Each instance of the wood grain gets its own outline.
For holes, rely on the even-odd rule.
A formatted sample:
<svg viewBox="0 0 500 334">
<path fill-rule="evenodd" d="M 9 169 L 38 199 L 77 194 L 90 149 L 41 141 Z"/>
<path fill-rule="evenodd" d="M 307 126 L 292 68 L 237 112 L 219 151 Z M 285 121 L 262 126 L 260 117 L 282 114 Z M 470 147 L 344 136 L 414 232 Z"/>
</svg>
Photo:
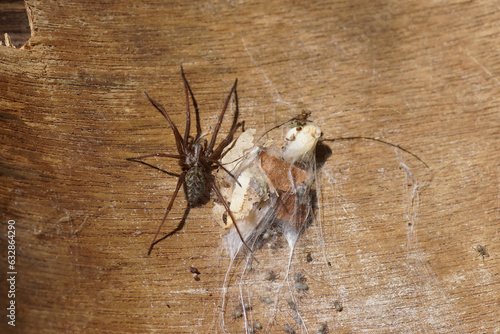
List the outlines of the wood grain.
<svg viewBox="0 0 500 334">
<path fill-rule="evenodd" d="M 255 322 L 262 324 L 261 333 L 280 333 L 287 324 L 298 333 L 314 332 L 324 322 L 332 333 L 492 333 L 500 331 L 499 219 L 500 215 L 500 112 L 499 10 L 495 4 L 473 1 L 446 3 L 431 1 L 319 1 L 304 3 L 296 1 L 173 2 L 124 0 L 119 2 L 28 0 L 26 5 L 32 33 L 28 45 L 16 49 L 0 45 L 1 171 L 0 298 L 3 311 L 8 303 L 6 277 L 7 221 L 16 220 L 16 328 L 12 328 L 2 316 L 0 331 L 14 333 L 241 333 Z M 323 144 L 319 156 L 326 159 L 318 172 L 315 220 L 299 239 L 289 268 L 289 248 L 284 238 L 277 238 L 255 253 L 260 262 L 249 271 L 242 260 L 234 262 L 225 280 L 229 262 L 222 246 L 220 230 L 211 215 L 211 204 L 192 209 L 182 231 L 158 244 L 151 256 L 145 255 L 177 180 L 154 169 L 124 160 L 129 157 L 158 152 L 175 152 L 175 140 L 163 117 L 146 101 L 143 91 L 164 105 L 182 132 L 186 109 L 179 65 L 183 66 L 199 104 L 203 129 L 212 128 L 233 81 L 238 78 L 239 109 L 247 128 L 256 128 L 258 134 L 308 109 L 326 137 L 373 136 L 397 144 L 417 154 L 430 168 L 402 151 L 372 141 L 341 141 Z M 184 213 L 186 200 L 180 195 L 163 231 L 174 229 Z M 152 161 L 159 167 L 176 172 L 176 162 L 160 159 Z M 296 290 L 294 276 L 302 272 L 309 290 Z M 242 298 L 252 306 L 243 317 L 237 317 Z M 486 244 L 490 257 L 482 257 L 474 247 Z M 275 130 L 268 135 L 275 140 L 282 138 L 284 130 Z M 194 281 L 189 265 L 198 268 L 200 281 Z M 264 279 L 271 270 L 278 274 L 275 281 Z M 341 313 L 334 310 L 336 299 L 344 305 Z M 286 299 L 294 302 L 303 325 Z"/>
</svg>

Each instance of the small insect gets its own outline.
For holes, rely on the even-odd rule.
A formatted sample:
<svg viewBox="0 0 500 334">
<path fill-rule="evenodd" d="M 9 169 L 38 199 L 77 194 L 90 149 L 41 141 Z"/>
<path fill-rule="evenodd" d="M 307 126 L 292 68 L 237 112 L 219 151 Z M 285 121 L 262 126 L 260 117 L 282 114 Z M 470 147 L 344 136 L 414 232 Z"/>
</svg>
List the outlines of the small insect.
<svg viewBox="0 0 500 334">
<path fill-rule="evenodd" d="M 300 272 L 296 273 L 293 277 L 293 278 L 295 282 L 304 283 L 306 280 L 306 278 L 304 274 Z"/>
<path fill-rule="evenodd" d="M 264 280 L 270 281 L 274 281 L 275 280 L 277 276 L 275 272 L 274 271 L 270 271 L 266 273 L 264 277 Z"/>
<path fill-rule="evenodd" d="M 309 121 L 308 119 L 311 114 L 311 111 L 303 110 L 302 109 L 301 113 L 294 117 L 284 122 L 277 125 L 266 131 L 261 135 L 257 141 L 258 142 L 267 134 L 272 131 L 288 123 L 288 127 L 291 128 L 299 128 L 304 126 Z"/>
<path fill-rule="evenodd" d="M 172 174 L 178 176 L 178 181 L 163 218 L 148 250 L 149 256 L 155 244 L 182 229 L 184 222 L 183 218 L 176 229 L 158 240 L 157 238 L 181 187 L 184 183 L 185 194 L 188 202 L 188 208 L 198 205 L 201 199 L 209 189 L 213 190 L 231 218 L 244 246 L 252 253 L 250 248 L 245 243 L 227 203 L 214 181 L 213 171 L 218 168 L 222 169 L 234 178 L 231 173 L 219 162 L 225 148 L 232 142 L 234 135 L 239 128 L 244 126 L 244 122 L 237 122 L 238 114 L 237 79 L 235 81 L 226 99 L 222 110 L 220 114 L 211 139 L 209 143 L 203 137 L 199 119 L 198 107 L 181 65 L 181 75 L 184 83 L 186 103 L 186 125 L 184 137 L 182 137 L 177 128 L 162 105 L 152 99 L 144 92 L 147 98 L 157 110 L 161 112 L 169 124 L 174 134 L 178 154 L 162 153 L 150 154 L 128 159 L 126 160 L 142 163 L 152 167 L 157 168 L 141 160 L 151 157 L 163 157 L 177 159 L 182 170 L 180 175 Z M 236 108 L 231 129 L 225 138 L 216 146 L 217 137 L 230 100 L 234 92 Z M 195 111 L 197 132 L 195 137 L 190 136 L 191 116 L 189 101 L 189 95 L 191 97 Z"/>
<path fill-rule="evenodd" d="M 274 303 L 274 302 L 271 298 L 267 297 L 260 297 L 260 300 L 266 304 L 269 304 L 267 305 Z"/>
<path fill-rule="evenodd" d="M 335 302 L 334 300 L 334 307 L 337 312 L 341 312 L 343 310 L 343 306 L 341 302 L 336 300 Z"/>
<path fill-rule="evenodd" d="M 322 323 L 318 326 L 317 333 L 320 334 L 325 334 L 328 328 L 327 324 L 326 323 Z"/>
<path fill-rule="evenodd" d="M 236 310 L 232 315 L 232 317 L 233 319 L 240 318 L 244 315 L 243 314 L 241 310 Z"/>
<path fill-rule="evenodd" d="M 295 282 L 295 287 L 297 290 L 306 291 L 309 289 L 308 285 L 304 282 L 306 282 L 306 278 L 304 274 L 299 272 L 300 273 L 296 273 L 293 278 Z"/>
<path fill-rule="evenodd" d="M 485 256 L 488 257 L 490 256 L 487 250 L 486 246 L 481 245 L 477 245 L 475 248 L 477 251 L 483 258 L 483 260 Z"/>
<path fill-rule="evenodd" d="M 194 267 L 190 266 L 188 268 L 192 274 L 194 279 L 196 280 L 194 281 L 200 281 L 200 276 L 199 278 L 200 273 L 198 269 Z"/>
<path fill-rule="evenodd" d="M 306 260 L 308 263 L 313 261 L 313 259 L 311 253 L 312 252 L 308 252 L 306 258 Z"/>
<path fill-rule="evenodd" d="M 195 267 L 189 266 L 188 269 L 189 269 L 191 273 L 196 274 L 200 275 L 198 274 L 200 274 L 199 270 Z"/>
<path fill-rule="evenodd" d="M 302 127 L 308 122 L 309 122 L 308 118 L 309 118 L 312 112 L 307 110 L 302 110 L 301 113 L 290 120 L 292 122 L 287 126 L 290 128 L 298 127 Z"/>
<path fill-rule="evenodd" d="M 263 328 L 263 326 L 258 322 L 254 322 L 253 324 L 253 328 L 258 330 L 262 330 Z"/>
<path fill-rule="evenodd" d="M 292 310 L 297 311 L 297 307 L 296 303 L 291 300 L 292 299 L 288 299 L 286 300 L 289 306 Z"/>
</svg>

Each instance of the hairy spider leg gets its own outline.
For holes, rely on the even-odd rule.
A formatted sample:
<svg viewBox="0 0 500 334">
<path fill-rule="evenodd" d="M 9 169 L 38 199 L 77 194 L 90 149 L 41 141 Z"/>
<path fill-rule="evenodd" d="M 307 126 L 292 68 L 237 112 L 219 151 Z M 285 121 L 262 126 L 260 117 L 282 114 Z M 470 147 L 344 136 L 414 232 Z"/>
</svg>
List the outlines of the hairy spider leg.
<svg viewBox="0 0 500 334">
<path fill-rule="evenodd" d="M 174 177 L 178 178 L 180 174 L 175 173 L 168 171 L 165 170 L 159 167 L 152 164 L 146 162 L 137 158 L 141 158 L 142 157 L 138 157 L 136 158 L 126 158 L 127 161 L 130 161 L 137 162 L 144 165 L 162 172 Z"/>
<path fill-rule="evenodd" d="M 221 126 L 222 122 L 224 116 L 230 100 L 231 96 L 236 89 L 237 83 L 237 79 L 236 79 L 228 96 L 226 99 L 222 110 L 215 128 L 209 145 L 207 151 L 205 151 L 205 156 L 209 156 L 214 159 L 212 152 L 215 145 L 216 139 Z M 237 117 L 238 110 L 237 112 L 236 110 L 235 117 Z M 230 135 L 231 133 L 233 131 L 230 131 Z M 237 95 L 234 96 L 237 97 Z"/>
<path fill-rule="evenodd" d="M 145 90 L 144 93 L 153 106 L 162 113 L 167 120 L 169 124 L 173 131 L 175 137 L 177 149 L 180 156 L 185 154 L 185 147 L 182 146 L 183 142 L 183 140 L 177 128 L 162 105 L 150 98 L 148 94 L 147 94 Z"/>
<path fill-rule="evenodd" d="M 190 112 L 189 104 L 188 83 L 185 77 L 184 70 L 183 72 L 183 68 L 181 65 L 181 74 L 184 84 L 185 91 L 186 105 L 186 125 L 184 138 L 183 143 L 185 150 L 188 146 L 188 138 L 190 134 L 191 117 Z"/>
<path fill-rule="evenodd" d="M 245 126 L 245 121 L 238 123 L 236 121 L 240 112 L 238 102 L 238 92 L 236 89 L 237 79 L 234 83 L 234 98 L 236 102 L 236 110 L 234 113 L 234 119 L 233 124 L 229 133 L 222 141 L 212 154 L 210 151 L 206 151 L 206 153 L 210 153 L 209 158 L 214 159 L 219 159 L 220 156 L 225 147 L 233 140 L 234 133 L 237 131 L 240 126 L 243 127 Z M 217 124 L 219 127 L 222 122 L 222 118 L 224 115 L 225 109 L 230 99 L 228 98 L 220 116 Z"/>
<path fill-rule="evenodd" d="M 236 220 L 230 210 L 229 206 L 223 197 L 220 191 L 216 185 L 212 181 L 211 186 L 212 188 L 215 192 L 217 196 L 224 206 L 226 210 L 233 222 L 233 224 L 242 242 L 245 247 L 250 253 L 253 259 L 258 263 L 260 262 L 254 257 L 253 252 L 249 246 L 246 243 L 236 223 Z"/>
<path fill-rule="evenodd" d="M 239 116 L 239 102 L 238 95 L 236 87 L 234 92 L 235 100 L 235 112 L 232 125 L 231 128 L 231 130 L 238 127 L 239 126 L 237 120 Z M 244 121 L 242 121 L 242 131 L 246 131 L 244 129 Z"/>
<path fill-rule="evenodd" d="M 210 161 L 210 159 L 214 160 L 220 158 L 221 155 L 223 150 L 230 144 L 233 139 L 234 134 L 237 130 L 240 127 L 244 126 L 245 122 L 244 121 L 239 123 L 238 123 L 230 132 L 227 137 L 223 140 L 214 152 L 208 157 L 207 157 Z"/>
<path fill-rule="evenodd" d="M 150 255 L 154 246 L 156 242 L 157 236 L 158 236 L 161 229 L 173 205 L 175 199 L 184 181 L 185 176 L 187 172 L 184 172 L 180 174 L 176 187 L 176 188 L 172 196 L 168 206 L 161 223 L 159 226 L 155 235 L 148 250 L 148 256 Z"/>
<path fill-rule="evenodd" d="M 195 109 L 196 122 L 196 126 L 197 132 L 196 136 L 193 141 L 197 141 L 201 136 L 202 132 L 200 121 L 199 113 L 199 109 L 196 100 L 189 84 L 185 76 L 182 65 L 181 66 L 181 73 L 185 86 L 188 90 L 192 100 L 194 109 Z M 205 146 L 205 151 L 206 149 L 206 144 Z M 188 101 L 185 102 L 188 103 Z"/>
<path fill-rule="evenodd" d="M 227 174 L 233 178 L 237 184 L 241 187 L 241 185 L 240 183 L 234 175 L 222 165 L 219 161 L 205 157 L 204 158 L 204 159 L 215 164 L 220 168 L 224 170 Z"/>
<path fill-rule="evenodd" d="M 150 98 L 148 94 L 144 91 L 145 95 L 155 108 L 161 112 L 167 120 L 170 126 L 173 131 L 176 143 L 177 148 L 179 155 L 174 155 L 162 153 L 152 154 L 129 159 L 130 160 L 139 160 L 144 158 L 157 156 L 162 157 L 166 157 L 178 159 L 183 159 L 185 156 L 186 145 L 188 144 L 183 145 L 187 138 L 182 138 L 177 128 L 162 105 Z M 162 221 L 155 235 L 148 251 L 149 256 L 154 246 L 158 235 L 173 205 L 174 201 L 177 196 L 178 192 L 184 181 L 185 176 L 186 172 L 182 172 L 179 177 L 176 188 L 173 194 L 166 211 Z M 189 104 L 187 107 L 187 118 L 191 117 L 190 116 L 189 109 Z M 187 120 L 187 128 L 188 128 L 190 120 Z M 187 98 L 187 91 L 185 86 L 186 94 Z"/>
<path fill-rule="evenodd" d="M 169 158 L 180 159 L 184 157 L 181 155 L 175 155 L 163 153 L 157 153 L 155 154 L 150 154 L 132 158 L 127 158 L 126 160 L 132 161 L 136 161 L 141 160 L 145 158 L 152 157 L 165 157 Z"/>
</svg>

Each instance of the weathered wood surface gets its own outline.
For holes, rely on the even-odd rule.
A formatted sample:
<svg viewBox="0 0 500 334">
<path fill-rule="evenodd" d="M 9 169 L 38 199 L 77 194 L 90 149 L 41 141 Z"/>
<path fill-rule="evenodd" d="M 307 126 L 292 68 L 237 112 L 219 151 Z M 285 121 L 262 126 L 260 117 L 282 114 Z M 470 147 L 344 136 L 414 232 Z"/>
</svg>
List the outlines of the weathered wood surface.
<svg viewBox="0 0 500 334">
<path fill-rule="evenodd" d="M 0 331 L 15 333 L 172 333 L 243 332 L 245 318 L 233 318 L 241 294 L 252 306 L 247 323 L 260 322 L 264 328 L 259 332 L 280 333 L 286 323 L 297 332 L 315 332 L 320 323 L 326 323 L 331 333 L 492 333 L 500 331 L 499 221 L 500 194 L 499 31 L 500 12 L 494 3 L 474 2 L 395 1 L 297 2 L 148 2 L 128 0 L 106 4 L 94 1 L 27 1 L 32 37 L 25 49 L 0 47 L 0 94 L 2 150 L 0 199 L 2 207 L 0 297 L 3 315 L 8 302 L 6 278 L 7 220 L 16 221 L 16 327 L 12 329 L 2 315 Z M 256 252 L 260 263 L 238 283 L 244 263 L 237 262 L 230 273 L 223 305 L 223 282 L 229 262 L 221 245 L 220 229 L 212 217 L 211 204 L 192 210 L 183 231 L 160 243 L 150 257 L 145 254 L 177 180 L 150 168 L 124 160 L 141 154 L 175 151 L 174 138 L 163 117 L 145 100 L 143 90 L 162 103 L 182 130 L 185 106 L 179 65 L 183 65 L 199 103 L 204 129 L 213 126 L 234 78 L 238 77 L 241 119 L 260 133 L 307 109 L 329 139 L 341 136 L 373 136 L 398 144 L 417 154 L 430 168 L 406 153 L 378 143 L 361 141 L 327 143 L 332 152 L 319 174 L 317 218 L 298 242 L 289 275 L 304 272 L 309 291 L 295 291 L 293 279 L 285 280 L 289 249 L 285 243 Z M 164 229 L 173 229 L 184 212 L 186 200 L 180 196 Z M 294 298 L 304 325 L 298 325 L 286 299 Z M 264 281 L 263 276 L 273 268 L 279 275 L 275 282 Z M 490 256 L 483 259 L 474 248 L 486 244 Z M 199 268 L 201 281 L 195 281 L 187 266 Z M 176 162 L 158 160 L 158 165 L 173 170 Z M 340 314 L 333 309 L 335 299 L 344 303 Z M 260 297 L 269 297 L 275 302 L 268 306 Z M 279 139 L 283 132 L 274 130 L 270 136 Z"/>
</svg>

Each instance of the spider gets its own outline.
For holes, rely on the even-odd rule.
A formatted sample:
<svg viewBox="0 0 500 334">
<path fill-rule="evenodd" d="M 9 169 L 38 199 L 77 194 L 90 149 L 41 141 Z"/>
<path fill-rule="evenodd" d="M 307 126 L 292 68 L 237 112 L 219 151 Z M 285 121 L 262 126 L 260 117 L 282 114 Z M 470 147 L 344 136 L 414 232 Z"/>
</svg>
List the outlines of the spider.
<svg viewBox="0 0 500 334">
<path fill-rule="evenodd" d="M 483 261 L 485 256 L 488 257 L 490 256 L 487 250 L 486 246 L 481 245 L 477 245 L 475 248 L 479 254 L 480 255 L 483 257 Z"/>
<path fill-rule="evenodd" d="M 161 112 L 169 124 L 174 134 L 177 150 L 177 154 L 163 153 L 150 154 L 128 159 L 126 160 L 142 163 L 154 168 L 158 168 L 141 160 L 151 157 L 163 157 L 177 159 L 182 171 L 180 175 L 169 173 L 178 177 L 178 181 L 163 218 L 148 250 L 148 255 L 150 255 L 155 244 L 181 229 L 184 223 L 184 217 L 174 231 L 157 240 L 160 231 L 173 205 L 181 186 L 184 184 L 185 195 L 188 202 L 188 209 L 199 204 L 200 200 L 209 189 L 214 191 L 216 195 L 233 221 L 238 234 L 247 250 L 252 254 L 251 250 L 245 242 L 226 201 L 215 183 L 212 172 L 218 168 L 222 169 L 238 182 L 235 178 L 219 161 L 225 149 L 232 141 L 235 133 L 239 128 L 244 126 L 244 122 L 237 122 L 238 115 L 237 78 L 235 81 L 226 99 L 222 110 L 220 114 L 211 139 L 209 143 L 204 139 L 201 130 L 197 104 L 181 65 L 181 74 L 184 84 L 186 103 L 186 125 L 184 137 L 182 137 L 177 128 L 162 105 L 150 98 L 148 94 L 144 92 L 147 98 L 157 110 Z M 236 107 L 232 126 L 227 136 L 216 146 L 216 140 L 229 102 L 234 92 Z M 192 100 L 195 111 L 197 132 L 194 138 L 190 135 L 191 115 L 189 104 L 189 94 Z"/>
</svg>

